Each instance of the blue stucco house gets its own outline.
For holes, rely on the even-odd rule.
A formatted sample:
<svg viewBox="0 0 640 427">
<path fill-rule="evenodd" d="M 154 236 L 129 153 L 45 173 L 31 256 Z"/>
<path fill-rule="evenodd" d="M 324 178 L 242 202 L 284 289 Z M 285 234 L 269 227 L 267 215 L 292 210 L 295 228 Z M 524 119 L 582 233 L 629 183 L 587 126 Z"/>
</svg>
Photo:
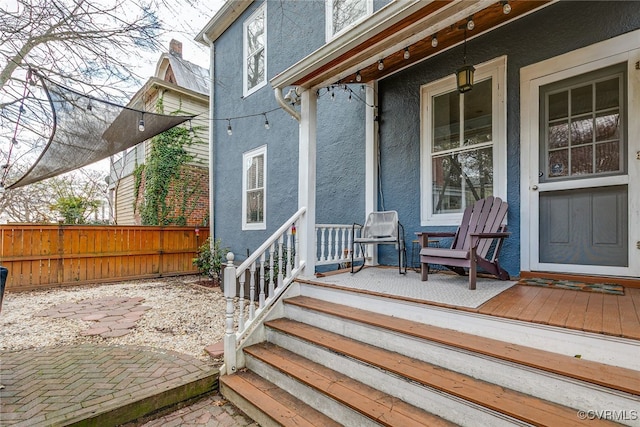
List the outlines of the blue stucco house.
<svg viewBox="0 0 640 427">
<path fill-rule="evenodd" d="M 640 231 L 639 129 L 636 120 L 640 5 L 636 2 L 555 2 L 511 1 L 448 2 L 363 0 L 358 2 L 292 1 L 228 1 L 196 38 L 211 47 L 211 143 L 213 207 L 211 214 L 212 233 L 234 252 L 239 262 L 256 249 L 300 208 L 306 209 L 298 234 L 308 275 L 312 275 L 320 263 L 316 224 L 350 224 L 361 221 L 373 210 L 397 210 L 409 243 L 417 230 L 457 227 L 464 207 L 481 197 L 495 195 L 509 201 L 508 228 L 512 234 L 501 252 L 501 264 L 513 275 L 531 271 L 640 277 L 638 242 Z M 475 67 L 474 89 L 462 94 L 456 88 L 455 73 L 464 63 Z M 385 264 L 398 262 L 392 250 L 380 249 L 369 261 Z"/>
<path fill-rule="evenodd" d="M 637 299 L 640 283 L 640 120 L 640 2 L 487 0 L 434 1 L 408 0 L 228 1 L 196 38 L 211 48 L 210 134 L 212 234 L 229 247 L 223 280 L 226 303 L 221 393 L 262 425 L 572 425 L 607 419 L 638 426 L 637 402 L 640 396 Z M 461 297 L 477 297 L 482 290 L 455 286 L 444 273 L 416 285 L 416 273 L 399 274 L 396 268 L 370 268 L 356 274 L 330 274 L 327 270 L 348 266 L 352 226 L 374 211 L 396 210 L 411 250 L 418 231 L 455 231 L 467 206 L 490 195 L 508 201 L 507 225 L 509 232 L 499 262 L 513 276 L 554 276 L 624 281 L 627 294 L 589 297 L 586 292 L 543 289 L 490 279 L 482 291 L 503 293 L 464 307 Z M 370 265 L 397 265 L 398 258 L 391 244 L 353 254 Z M 453 294 L 448 302 L 420 295 Z"/>
</svg>

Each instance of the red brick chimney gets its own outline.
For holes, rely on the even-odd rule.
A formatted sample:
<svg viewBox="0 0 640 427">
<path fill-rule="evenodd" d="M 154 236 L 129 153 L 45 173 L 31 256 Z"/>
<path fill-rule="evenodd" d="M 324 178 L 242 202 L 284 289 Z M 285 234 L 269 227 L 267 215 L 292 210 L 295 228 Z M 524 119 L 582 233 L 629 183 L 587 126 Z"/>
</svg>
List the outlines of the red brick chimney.
<svg viewBox="0 0 640 427">
<path fill-rule="evenodd" d="M 174 39 L 170 40 L 169 53 L 179 57 L 180 58 L 182 58 L 182 44 L 181 42 Z"/>
</svg>

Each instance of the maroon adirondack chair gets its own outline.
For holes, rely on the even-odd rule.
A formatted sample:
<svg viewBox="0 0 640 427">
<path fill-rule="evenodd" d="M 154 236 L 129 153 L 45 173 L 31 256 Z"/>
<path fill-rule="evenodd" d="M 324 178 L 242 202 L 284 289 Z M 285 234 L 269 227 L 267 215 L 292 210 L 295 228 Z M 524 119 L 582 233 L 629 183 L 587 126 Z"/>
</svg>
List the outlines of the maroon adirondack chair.
<svg viewBox="0 0 640 427">
<path fill-rule="evenodd" d="M 508 204 L 499 198 L 492 196 L 479 200 L 473 205 L 468 207 L 464 212 L 461 224 L 456 233 L 436 232 L 420 232 L 422 245 L 420 253 L 421 271 L 421 280 L 428 281 L 428 264 L 438 264 L 443 265 L 461 275 L 465 275 L 465 267 L 469 272 L 469 289 L 476 289 L 477 266 L 502 280 L 509 280 L 510 276 L 507 271 L 500 267 L 498 257 L 504 239 L 509 236 L 503 223 L 508 209 Z M 454 237 L 451 247 L 447 248 L 430 247 L 424 243 L 430 238 L 441 238 L 443 237 Z"/>
</svg>

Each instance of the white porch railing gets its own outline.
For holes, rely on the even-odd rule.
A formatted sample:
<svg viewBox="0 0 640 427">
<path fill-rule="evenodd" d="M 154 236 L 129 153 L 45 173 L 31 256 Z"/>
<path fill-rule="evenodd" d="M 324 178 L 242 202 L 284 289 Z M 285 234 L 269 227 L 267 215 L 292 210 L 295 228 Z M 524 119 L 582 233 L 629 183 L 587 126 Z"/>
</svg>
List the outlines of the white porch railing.
<svg viewBox="0 0 640 427">
<path fill-rule="evenodd" d="M 229 251 L 223 277 L 224 292 L 226 303 L 226 322 L 224 344 L 224 357 L 226 372 L 231 373 L 236 370 L 236 361 L 237 347 L 243 336 L 257 321 L 263 312 L 274 303 L 304 267 L 304 263 L 299 260 L 300 249 L 299 240 L 296 231 L 307 208 L 301 208 L 239 266 L 235 267 L 233 263 L 234 254 Z M 245 284 L 248 275 L 249 281 L 249 294 L 247 299 L 245 293 Z M 234 320 L 237 312 L 237 324 Z"/>
<path fill-rule="evenodd" d="M 323 224 L 316 224 L 316 242 L 317 254 L 316 265 L 346 264 L 351 262 L 351 255 L 352 233 L 353 225 Z M 362 261 L 364 257 L 358 244 L 354 249 L 354 261 Z M 356 227 L 356 237 L 360 236 L 360 228 Z"/>
<path fill-rule="evenodd" d="M 297 230 L 307 208 L 301 208 L 237 268 L 234 264 L 234 253 L 228 252 L 223 278 L 224 294 L 226 302 L 226 322 L 224 344 L 224 356 L 225 370 L 227 374 L 235 372 L 237 368 L 237 356 L 245 336 L 260 320 L 262 314 L 276 302 L 305 266 L 305 260 L 300 260 L 300 242 Z M 351 261 L 352 225 L 338 225 L 320 224 L 315 226 L 316 265 L 345 264 Z M 362 261 L 364 257 L 359 247 L 354 250 L 354 260 Z M 356 230 L 356 238 L 360 230 Z"/>
</svg>

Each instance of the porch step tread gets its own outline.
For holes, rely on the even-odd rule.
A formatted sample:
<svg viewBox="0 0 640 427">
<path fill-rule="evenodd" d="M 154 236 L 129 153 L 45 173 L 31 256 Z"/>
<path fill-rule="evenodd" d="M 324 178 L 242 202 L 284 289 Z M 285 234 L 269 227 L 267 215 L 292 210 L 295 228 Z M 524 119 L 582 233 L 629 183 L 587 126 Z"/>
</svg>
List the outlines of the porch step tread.
<svg viewBox="0 0 640 427">
<path fill-rule="evenodd" d="M 326 348 L 338 354 L 355 359 L 426 386 L 465 400 L 518 420 L 535 425 L 573 426 L 581 424 L 574 409 L 493 384 L 397 353 L 386 350 L 345 337 L 338 334 L 285 318 L 265 322 L 265 326 Z M 609 422 L 593 420 L 596 425 L 615 425 Z M 286 358 L 277 362 L 287 364 Z"/>
<path fill-rule="evenodd" d="M 357 322 L 401 333 L 406 335 L 481 354 L 575 379 L 640 396 L 640 382 L 637 371 L 564 355 L 484 337 L 416 322 L 304 296 L 297 296 L 283 300 L 288 304 Z"/>
<path fill-rule="evenodd" d="M 314 426 L 325 427 L 337 427 L 341 425 L 275 385 L 251 371 L 246 370 L 233 374 L 220 377 L 220 385 L 222 389 L 229 388 L 268 417 L 283 426 L 309 427 Z"/>
<path fill-rule="evenodd" d="M 331 369 L 311 361 L 290 351 L 271 343 L 264 342 L 245 348 L 245 353 L 267 364 L 300 382 L 322 393 L 346 406 L 383 425 L 390 426 L 451 426 L 455 425 L 439 417 L 359 382 Z"/>
</svg>

